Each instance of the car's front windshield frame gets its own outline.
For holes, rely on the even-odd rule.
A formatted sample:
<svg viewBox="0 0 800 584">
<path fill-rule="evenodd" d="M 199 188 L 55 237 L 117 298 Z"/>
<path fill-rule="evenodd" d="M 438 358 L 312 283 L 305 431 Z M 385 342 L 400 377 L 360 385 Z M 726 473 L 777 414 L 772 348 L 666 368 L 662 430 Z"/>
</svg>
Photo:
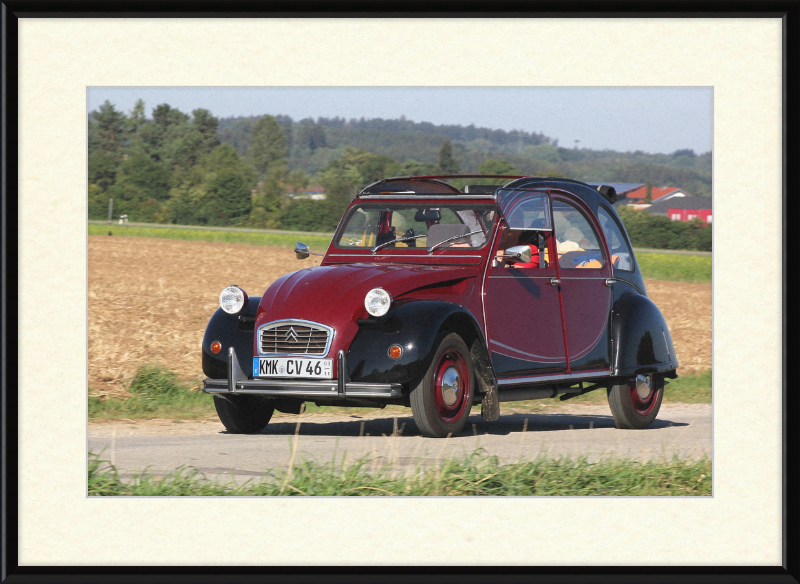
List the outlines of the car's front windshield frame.
<svg viewBox="0 0 800 584">
<path fill-rule="evenodd" d="M 354 205 L 348 210 L 332 240 L 333 249 L 358 252 L 369 251 L 379 248 L 373 253 L 394 255 L 400 252 L 427 255 L 429 247 L 396 247 L 392 245 L 385 246 L 377 241 L 377 231 L 374 240 L 364 245 L 347 245 L 344 241 L 352 219 L 359 210 L 369 211 L 373 213 L 377 210 L 382 211 L 406 211 L 425 209 L 446 209 L 453 216 L 459 217 L 463 225 L 468 227 L 467 232 L 475 231 L 475 226 L 471 226 L 455 212 L 460 211 L 476 211 L 477 226 L 484 234 L 481 245 L 456 247 L 445 245 L 436 247 L 433 253 L 450 252 L 458 253 L 467 252 L 472 253 L 484 249 L 490 242 L 493 230 L 499 216 L 499 210 L 496 204 L 489 201 L 474 202 L 445 200 L 439 201 L 384 201 L 364 201 Z M 404 237 L 404 232 L 396 232 L 395 236 L 398 243 L 407 243 L 398 241 Z M 427 236 L 427 226 L 424 234 Z M 472 238 L 466 238 L 470 243 Z"/>
</svg>

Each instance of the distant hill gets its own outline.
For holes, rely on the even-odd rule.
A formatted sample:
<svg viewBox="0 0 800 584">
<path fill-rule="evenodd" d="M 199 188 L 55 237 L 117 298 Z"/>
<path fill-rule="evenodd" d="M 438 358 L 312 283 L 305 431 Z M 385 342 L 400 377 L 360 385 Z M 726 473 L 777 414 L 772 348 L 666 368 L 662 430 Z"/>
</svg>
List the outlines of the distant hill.
<svg viewBox="0 0 800 584">
<path fill-rule="evenodd" d="M 668 154 L 650 154 L 639 151 L 623 153 L 609 150 L 597 150 L 558 147 L 558 141 L 543 134 L 456 125 L 437 125 L 427 122 L 416 122 L 405 119 L 381 119 L 307 118 L 295 122 L 290 116 L 275 116 L 288 138 L 290 168 L 303 170 L 312 177 L 331 161 L 339 157 L 348 146 L 387 156 L 400 163 L 411 161 L 437 165 L 439 149 L 446 138 L 452 140 L 455 159 L 460 160 L 460 172 L 476 173 L 480 165 L 488 159 L 499 159 L 512 163 L 522 174 L 566 176 L 580 180 L 593 181 L 650 183 L 654 186 L 672 186 L 681 188 L 696 196 L 711 196 L 711 153 L 697 154 L 687 149 Z M 253 128 L 259 117 L 220 118 L 218 131 L 219 139 L 233 146 L 243 157 L 250 145 Z"/>
</svg>

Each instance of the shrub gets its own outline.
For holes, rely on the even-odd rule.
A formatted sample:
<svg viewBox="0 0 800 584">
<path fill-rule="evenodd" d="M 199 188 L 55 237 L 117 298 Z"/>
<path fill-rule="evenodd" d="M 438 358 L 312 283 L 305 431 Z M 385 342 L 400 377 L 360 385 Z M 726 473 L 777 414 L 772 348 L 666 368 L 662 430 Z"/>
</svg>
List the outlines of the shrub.
<svg viewBox="0 0 800 584">
<path fill-rule="evenodd" d="M 640 211 L 623 206 L 616 209 L 623 222 L 634 247 L 645 248 L 684 250 L 711 251 L 712 227 L 698 218 L 690 222 L 674 221 L 664 216 L 652 215 L 645 211 Z"/>
<path fill-rule="evenodd" d="M 301 200 L 292 201 L 281 211 L 280 222 L 281 228 L 287 230 L 333 232 L 337 226 L 341 215 L 333 211 L 331 203 L 327 201 Z"/>
</svg>

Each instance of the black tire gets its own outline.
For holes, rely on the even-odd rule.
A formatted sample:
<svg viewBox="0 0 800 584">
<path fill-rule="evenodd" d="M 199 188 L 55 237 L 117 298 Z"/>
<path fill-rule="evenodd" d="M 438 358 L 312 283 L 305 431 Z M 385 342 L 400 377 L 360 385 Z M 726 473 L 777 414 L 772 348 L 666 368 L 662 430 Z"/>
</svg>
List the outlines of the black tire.
<svg viewBox="0 0 800 584">
<path fill-rule="evenodd" d="M 617 427 L 621 429 L 647 429 L 657 417 L 662 401 L 664 390 L 664 379 L 663 374 L 651 374 L 646 376 L 634 376 L 625 384 L 614 385 L 608 391 L 608 397 L 609 405 Z M 647 379 L 638 379 L 642 377 Z"/>
<path fill-rule="evenodd" d="M 239 395 L 213 394 L 213 401 L 220 420 L 228 432 L 237 434 L 256 433 L 263 429 L 271 419 L 274 409 L 271 401 L 255 395 Z"/>
<path fill-rule="evenodd" d="M 450 332 L 441 340 L 426 374 L 410 394 L 410 403 L 415 422 L 423 435 L 432 438 L 442 438 L 459 433 L 465 425 L 471 410 L 474 393 L 474 369 L 469 349 L 459 335 Z"/>
</svg>

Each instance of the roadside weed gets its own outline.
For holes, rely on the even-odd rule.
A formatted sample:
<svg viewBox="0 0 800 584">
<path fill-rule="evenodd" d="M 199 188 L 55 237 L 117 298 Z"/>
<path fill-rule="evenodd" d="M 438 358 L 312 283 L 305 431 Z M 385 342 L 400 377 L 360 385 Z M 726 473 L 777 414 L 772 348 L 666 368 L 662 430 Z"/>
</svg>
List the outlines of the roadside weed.
<svg viewBox="0 0 800 584">
<path fill-rule="evenodd" d="M 710 496 L 712 468 L 709 458 L 638 461 L 633 459 L 607 458 L 592 463 L 585 457 L 537 458 L 531 461 L 503 464 L 495 457 L 478 450 L 465 458 L 448 460 L 429 468 L 418 467 L 409 471 L 399 471 L 391 465 L 375 466 L 367 456 L 349 465 L 335 460 L 325 465 L 308 461 L 293 465 L 292 470 L 266 471 L 262 480 L 238 484 L 233 481 L 221 482 L 205 478 L 196 470 L 184 467 L 162 476 L 145 471 L 124 479 L 114 466 L 91 452 L 88 472 L 90 496 L 130 495 L 135 496 L 380 496 Z"/>
</svg>

